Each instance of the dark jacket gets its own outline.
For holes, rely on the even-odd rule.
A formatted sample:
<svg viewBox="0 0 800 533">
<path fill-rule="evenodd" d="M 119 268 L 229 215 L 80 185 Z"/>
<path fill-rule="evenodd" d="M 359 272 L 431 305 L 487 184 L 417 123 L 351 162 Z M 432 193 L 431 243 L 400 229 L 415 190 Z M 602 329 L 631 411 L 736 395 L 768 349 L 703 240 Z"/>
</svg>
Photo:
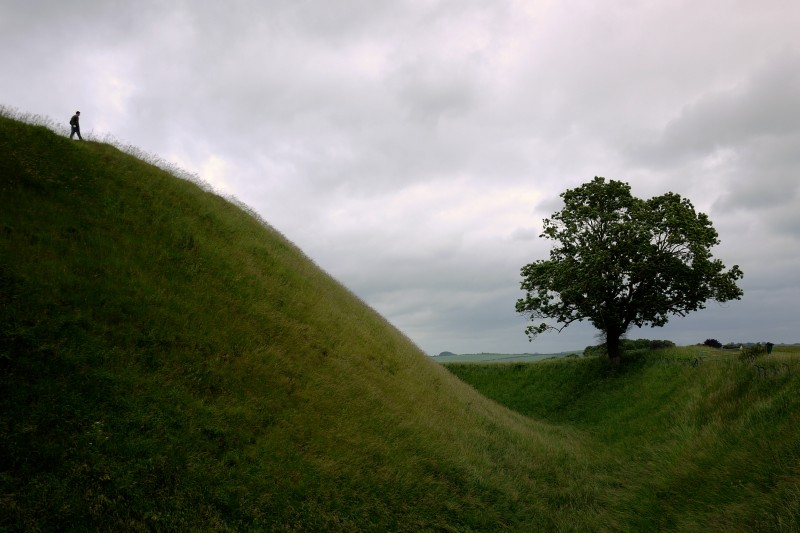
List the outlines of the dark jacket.
<svg viewBox="0 0 800 533">
<path fill-rule="evenodd" d="M 76 114 L 75 116 L 74 114 L 70 120 L 70 125 L 77 126 L 79 126 L 79 115 Z"/>
</svg>

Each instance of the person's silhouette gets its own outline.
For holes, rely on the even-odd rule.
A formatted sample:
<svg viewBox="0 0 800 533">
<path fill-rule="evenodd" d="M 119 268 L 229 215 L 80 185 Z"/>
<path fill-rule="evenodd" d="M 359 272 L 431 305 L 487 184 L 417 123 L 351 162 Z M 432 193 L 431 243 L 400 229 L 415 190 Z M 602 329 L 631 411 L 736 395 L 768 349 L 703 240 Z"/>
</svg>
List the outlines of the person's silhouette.
<svg viewBox="0 0 800 533">
<path fill-rule="evenodd" d="M 76 133 L 79 140 L 83 140 L 82 139 L 80 132 L 79 117 L 80 119 L 80 111 L 76 111 L 75 116 L 74 114 L 70 120 L 71 130 L 70 138 L 71 140 Z"/>
</svg>

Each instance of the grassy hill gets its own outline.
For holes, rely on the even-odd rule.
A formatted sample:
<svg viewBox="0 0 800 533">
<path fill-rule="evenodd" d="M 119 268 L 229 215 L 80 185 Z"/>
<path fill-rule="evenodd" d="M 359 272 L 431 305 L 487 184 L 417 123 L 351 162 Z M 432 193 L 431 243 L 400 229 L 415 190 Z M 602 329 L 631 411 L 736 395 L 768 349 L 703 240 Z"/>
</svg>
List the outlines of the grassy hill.
<svg viewBox="0 0 800 533">
<path fill-rule="evenodd" d="M 315 265 L 281 235 L 232 203 L 103 143 L 71 141 L 47 129 L 0 117 L 0 524 L 0 530 L 163 530 L 388 531 L 534 529 L 607 522 L 603 491 L 583 490 L 583 444 L 572 431 L 529 420 L 486 399 L 427 357 L 404 336 Z M 581 512 L 577 517 L 567 508 L 580 502 Z"/>
<path fill-rule="evenodd" d="M 676 529 L 701 531 L 729 525 L 776 531 L 798 528 L 798 369 L 793 360 L 763 376 L 744 364 L 694 367 L 639 362 L 612 376 L 597 360 L 564 360 L 526 365 L 491 365 L 506 396 L 484 389 L 506 407 L 482 394 L 431 358 L 314 264 L 278 232 L 230 202 L 104 143 L 71 141 L 45 128 L 0 118 L 0 531 L 603 531 Z"/>
</svg>

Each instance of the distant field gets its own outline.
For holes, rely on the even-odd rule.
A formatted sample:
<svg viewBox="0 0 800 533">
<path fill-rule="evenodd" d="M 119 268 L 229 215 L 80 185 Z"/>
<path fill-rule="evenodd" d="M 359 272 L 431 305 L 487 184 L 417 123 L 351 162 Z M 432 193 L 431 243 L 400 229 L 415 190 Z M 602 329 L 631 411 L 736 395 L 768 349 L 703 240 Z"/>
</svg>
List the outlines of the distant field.
<svg viewBox="0 0 800 533">
<path fill-rule="evenodd" d="M 452 363 L 478 363 L 535 362 L 550 359 L 562 358 L 571 355 L 582 355 L 583 350 L 575 350 L 556 353 L 544 354 L 531 354 L 527 353 L 521 354 L 484 353 L 468 354 L 453 354 L 432 356 L 433 360 L 443 364 Z M 706 346 L 691 346 L 685 348 L 689 351 L 694 350 L 694 355 L 714 360 L 719 359 L 734 352 L 738 353 L 738 350 L 720 351 L 712 349 Z M 800 354 L 800 345 L 775 345 L 772 353 L 791 353 Z"/>
<path fill-rule="evenodd" d="M 573 354 L 581 354 L 583 350 L 564 352 L 549 354 L 499 354 L 491 353 L 438 355 L 433 357 L 434 360 L 441 363 L 464 363 L 468 362 L 481 363 L 526 362 L 534 362 L 552 358 L 558 358 Z"/>
</svg>

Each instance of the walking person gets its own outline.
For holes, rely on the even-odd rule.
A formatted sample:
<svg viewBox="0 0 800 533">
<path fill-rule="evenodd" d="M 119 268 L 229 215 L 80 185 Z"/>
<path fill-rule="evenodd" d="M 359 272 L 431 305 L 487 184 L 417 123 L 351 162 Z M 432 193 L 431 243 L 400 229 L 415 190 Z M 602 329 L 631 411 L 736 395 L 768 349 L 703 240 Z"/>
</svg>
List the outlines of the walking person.
<svg viewBox="0 0 800 533">
<path fill-rule="evenodd" d="M 80 119 L 80 111 L 76 111 L 75 115 L 72 116 L 70 120 L 71 130 L 70 138 L 71 140 L 76 133 L 79 140 L 83 140 L 82 139 L 80 132 L 79 117 Z"/>
</svg>

